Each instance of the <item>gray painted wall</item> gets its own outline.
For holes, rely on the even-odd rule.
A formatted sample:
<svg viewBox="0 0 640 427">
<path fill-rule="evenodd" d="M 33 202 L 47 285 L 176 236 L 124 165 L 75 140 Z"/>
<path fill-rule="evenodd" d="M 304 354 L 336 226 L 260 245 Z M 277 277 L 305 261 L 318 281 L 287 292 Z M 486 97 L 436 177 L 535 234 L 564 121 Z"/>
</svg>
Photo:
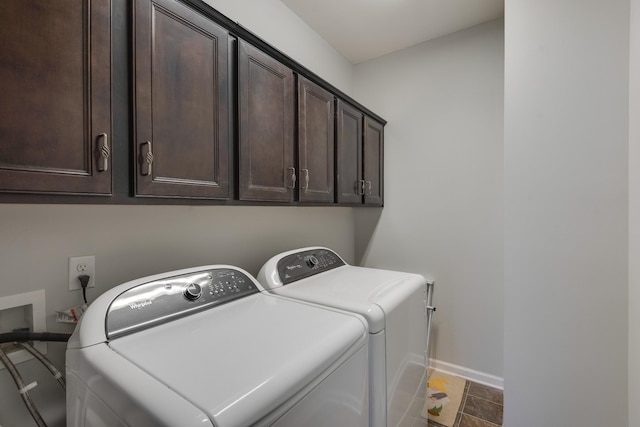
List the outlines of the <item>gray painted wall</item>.
<svg viewBox="0 0 640 427">
<path fill-rule="evenodd" d="M 45 205 L 18 205 L 0 204 L 0 297 L 42 289 L 46 290 L 47 330 L 57 332 L 71 332 L 73 327 L 55 323 L 55 311 L 81 304 L 81 292 L 67 292 L 68 256 L 95 255 L 97 288 L 88 291 L 90 300 L 106 290 L 127 280 L 174 269 L 213 263 L 224 263 L 241 266 L 255 275 L 264 261 L 278 252 L 298 247 L 318 244 L 332 247 L 352 263 L 354 251 L 353 209 L 348 208 L 257 207 L 133 206 Z M 211 1 L 212 5 L 258 34 L 264 39 L 315 72 L 346 93 L 352 92 L 352 66 L 278 0 Z M 39 364 L 29 361 L 18 366 L 27 384 L 35 380 L 40 384 L 30 393 L 49 426 L 64 426 L 64 395 L 57 383 Z M 21 401 L 6 370 L 0 370 L 0 426 L 26 426 L 35 425 Z M 48 355 L 60 370 L 64 370 L 64 344 L 50 343 Z"/>
<path fill-rule="evenodd" d="M 629 309 L 628 329 L 629 365 L 628 378 L 629 394 L 628 398 L 629 406 L 629 427 L 640 426 L 640 380 L 640 334 L 637 329 L 640 324 L 640 261 L 640 207 L 640 120 L 637 119 L 640 115 L 640 0 L 631 0 L 630 75 L 630 99 L 629 124 L 630 128 L 629 141 L 629 287 L 628 305 Z"/>
<path fill-rule="evenodd" d="M 438 309 L 434 317 L 432 358 L 496 376 L 502 377 L 503 307 L 502 250 L 503 87 L 503 20 L 497 20 L 355 66 L 355 96 L 389 121 L 385 131 L 385 208 L 356 210 L 356 259 L 365 265 L 417 272 L 436 279 L 434 302 Z"/>
<path fill-rule="evenodd" d="M 505 425 L 523 427 L 546 426 L 627 426 L 628 175 L 629 1 L 535 0 L 507 0 L 505 20 L 505 248 L 505 360 Z"/>
</svg>

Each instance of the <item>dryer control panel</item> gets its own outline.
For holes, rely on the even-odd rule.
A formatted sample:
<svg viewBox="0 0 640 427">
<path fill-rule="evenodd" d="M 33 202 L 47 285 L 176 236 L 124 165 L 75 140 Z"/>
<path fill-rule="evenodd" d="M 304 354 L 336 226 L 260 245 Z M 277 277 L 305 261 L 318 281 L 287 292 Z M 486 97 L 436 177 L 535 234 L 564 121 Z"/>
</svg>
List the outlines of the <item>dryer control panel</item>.
<svg viewBox="0 0 640 427">
<path fill-rule="evenodd" d="M 277 268 L 279 276 L 284 285 L 333 269 L 340 266 L 345 265 L 344 261 L 335 253 L 327 249 L 314 249 L 300 252 L 286 256 L 279 260 L 277 264 Z"/>
<path fill-rule="evenodd" d="M 108 339 L 112 339 L 207 309 L 259 292 L 258 288 L 251 278 L 236 269 L 222 268 L 197 272 L 178 276 L 169 277 L 135 286 L 122 293 L 111 302 L 106 317 L 106 334 Z"/>
</svg>

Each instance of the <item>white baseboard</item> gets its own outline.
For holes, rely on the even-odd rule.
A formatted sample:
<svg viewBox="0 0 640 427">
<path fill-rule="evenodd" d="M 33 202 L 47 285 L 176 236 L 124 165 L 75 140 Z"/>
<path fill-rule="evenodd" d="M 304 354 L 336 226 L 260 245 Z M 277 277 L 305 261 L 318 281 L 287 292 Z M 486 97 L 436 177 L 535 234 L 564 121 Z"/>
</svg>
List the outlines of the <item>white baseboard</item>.
<svg viewBox="0 0 640 427">
<path fill-rule="evenodd" d="M 429 367 L 438 371 L 459 376 L 474 382 L 503 390 L 504 388 L 504 379 L 496 376 L 453 364 L 433 359 L 429 359 Z"/>
</svg>

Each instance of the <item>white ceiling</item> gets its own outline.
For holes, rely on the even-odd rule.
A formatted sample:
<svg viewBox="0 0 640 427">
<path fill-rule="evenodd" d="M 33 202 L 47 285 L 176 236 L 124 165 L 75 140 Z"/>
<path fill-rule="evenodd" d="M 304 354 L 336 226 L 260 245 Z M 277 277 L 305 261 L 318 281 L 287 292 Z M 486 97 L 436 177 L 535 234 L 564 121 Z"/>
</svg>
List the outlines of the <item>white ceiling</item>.
<svg viewBox="0 0 640 427">
<path fill-rule="evenodd" d="M 494 19 L 502 17 L 504 13 L 504 0 L 280 0 L 286 5 L 350 61 L 355 64 L 401 49 Z"/>
</svg>

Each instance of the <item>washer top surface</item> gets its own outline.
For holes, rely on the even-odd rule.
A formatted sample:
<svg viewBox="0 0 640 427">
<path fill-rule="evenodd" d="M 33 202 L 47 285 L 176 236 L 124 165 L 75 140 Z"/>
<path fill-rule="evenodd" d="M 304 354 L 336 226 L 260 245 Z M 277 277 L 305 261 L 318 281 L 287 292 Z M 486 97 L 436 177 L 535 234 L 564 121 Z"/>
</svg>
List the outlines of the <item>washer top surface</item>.
<svg viewBox="0 0 640 427">
<path fill-rule="evenodd" d="M 264 288 L 276 294 L 337 308 L 360 314 L 367 319 L 370 333 L 377 333 L 385 328 L 385 313 L 389 313 L 419 288 L 424 288 L 426 280 L 422 275 L 378 269 L 350 266 L 340 259 L 337 266 L 332 261 L 338 256 L 327 248 L 311 247 L 283 253 L 272 258 L 263 266 L 258 275 L 258 280 Z M 290 271 L 299 272 L 301 279 L 288 282 L 281 277 L 281 272 L 285 270 L 282 265 L 281 260 L 289 259 L 297 253 L 304 254 L 300 259 L 305 260 L 312 256 L 321 261 L 308 263 Z M 331 254 L 329 262 L 323 262 L 327 257 L 327 251 Z M 293 262 L 291 266 L 296 267 L 297 263 Z"/>
<path fill-rule="evenodd" d="M 251 425 L 285 402 L 306 386 L 324 375 L 367 343 L 366 323 L 358 316 L 258 292 L 249 294 L 226 303 L 120 335 L 103 343 L 107 351 L 114 351 L 160 383 L 194 404 L 210 417 L 216 425 Z M 87 311 L 79 328 L 90 328 L 101 313 L 103 330 L 107 302 L 97 300 L 98 304 Z M 120 288 L 110 295 L 126 295 Z M 147 309 L 133 305 L 131 311 Z M 82 344 L 77 340 L 75 344 L 81 348 Z"/>
</svg>

